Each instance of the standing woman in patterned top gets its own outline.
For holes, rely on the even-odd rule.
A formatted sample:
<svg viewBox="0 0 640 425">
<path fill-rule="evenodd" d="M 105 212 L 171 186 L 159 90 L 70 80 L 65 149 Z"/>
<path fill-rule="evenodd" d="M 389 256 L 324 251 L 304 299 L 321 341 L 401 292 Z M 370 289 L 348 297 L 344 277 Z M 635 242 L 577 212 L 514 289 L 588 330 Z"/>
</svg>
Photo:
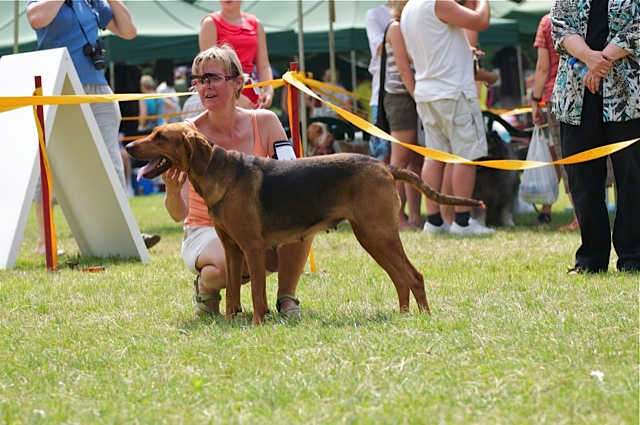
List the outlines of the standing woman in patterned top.
<svg viewBox="0 0 640 425">
<path fill-rule="evenodd" d="M 552 98 L 554 112 L 561 124 L 562 153 L 567 157 L 586 150 L 617 142 L 640 138 L 640 3 L 636 0 L 580 0 L 574 1 L 556 0 L 551 11 L 552 35 L 555 47 L 560 57 L 558 72 Z M 582 243 L 576 253 L 575 266 L 569 270 L 569 274 L 604 272 L 608 269 L 611 246 L 611 235 L 608 210 L 605 200 L 606 157 L 566 166 L 570 188 L 580 229 Z M 640 141 L 610 156 L 615 174 L 617 207 L 613 235 L 613 244 L 618 256 L 617 270 L 640 272 L 640 227 L 637 222 L 640 214 Z M 589 68 L 583 79 L 569 64 L 571 56 L 581 61 Z"/>
<path fill-rule="evenodd" d="M 269 81 L 273 79 L 273 74 L 268 55 L 266 36 L 264 29 L 260 21 L 253 15 L 241 11 L 241 0 L 220 0 L 221 9 L 206 16 L 201 23 L 199 38 L 199 49 L 203 51 L 215 45 L 220 45 L 227 43 L 233 47 L 239 57 L 246 79 L 246 84 L 259 81 Z M 268 108 L 273 100 L 274 90 L 272 86 L 244 89 L 237 105 L 249 109 Z"/>
</svg>

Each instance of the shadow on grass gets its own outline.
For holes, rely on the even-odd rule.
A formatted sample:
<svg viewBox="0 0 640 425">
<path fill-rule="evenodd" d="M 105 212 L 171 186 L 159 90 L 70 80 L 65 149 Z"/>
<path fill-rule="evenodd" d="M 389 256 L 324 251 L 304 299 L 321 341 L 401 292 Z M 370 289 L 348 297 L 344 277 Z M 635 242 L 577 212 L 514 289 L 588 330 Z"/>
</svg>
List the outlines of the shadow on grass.
<svg viewBox="0 0 640 425">
<path fill-rule="evenodd" d="M 277 326 L 315 328 L 349 328 L 392 323 L 404 316 L 398 312 L 380 309 L 363 311 L 347 316 L 331 312 L 320 312 L 313 309 L 305 309 L 300 319 L 291 319 L 272 312 L 267 315 L 262 326 Z M 254 328 L 251 323 L 253 315 L 252 311 L 244 311 L 235 317 L 232 321 L 228 320 L 222 315 L 194 317 L 188 320 L 178 321 L 176 326 L 180 333 L 186 334 L 205 328 L 213 327 L 221 331 L 236 331 L 240 329 Z M 419 314 L 417 311 L 409 314 Z M 423 316 L 429 318 L 428 314 Z"/>
</svg>

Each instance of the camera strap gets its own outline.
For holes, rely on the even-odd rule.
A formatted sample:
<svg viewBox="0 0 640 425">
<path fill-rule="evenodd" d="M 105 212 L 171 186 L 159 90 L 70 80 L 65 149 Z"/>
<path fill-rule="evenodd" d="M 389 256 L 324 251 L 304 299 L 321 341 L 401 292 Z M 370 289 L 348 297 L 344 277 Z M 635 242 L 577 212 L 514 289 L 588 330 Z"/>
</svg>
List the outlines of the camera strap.
<svg viewBox="0 0 640 425">
<path fill-rule="evenodd" d="M 86 40 L 91 46 L 92 44 L 90 40 L 89 40 L 79 19 L 73 7 L 73 1 L 71 0 L 65 0 L 65 4 L 70 7 L 77 21 L 82 33 Z M 92 10 L 92 13 L 96 21 L 98 31 L 100 31 L 100 26 L 98 18 L 97 13 L 94 7 L 93 0 L 89 0 L 89 3 Z"/>
</svg>

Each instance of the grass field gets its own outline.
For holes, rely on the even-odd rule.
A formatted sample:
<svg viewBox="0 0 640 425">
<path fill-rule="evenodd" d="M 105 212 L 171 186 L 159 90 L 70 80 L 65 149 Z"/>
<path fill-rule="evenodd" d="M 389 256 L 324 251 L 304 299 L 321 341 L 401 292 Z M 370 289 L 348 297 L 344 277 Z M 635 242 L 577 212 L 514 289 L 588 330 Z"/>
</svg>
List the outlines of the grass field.
<svg viewBox="0 0 640 425">
<path fill-rule="evenodd" d="M 538 229 L 530 225 L 535 213 L 516 216 L 518 227 L 484 238 L 433 237 L 420 233 L 402 233 L 407 254 L 424 275 L 432 316 L 418 313 L 413 299 L 410 314 L 397 313 L 397 295 L 389 278 L 360 247 L 347 226 L 316 237 L 313 249 L 319 272 L 304 274 L 297 290 L 305 313 L 297 323 L 288 323 L 273 313 L 262 327 L 252 327 L 249 286 L 242 287 L 244 311 L 232 324 L 220 318 L 194 320 L 190 276 L 180 258 L 181 227 L 170 220 L 162 205 L 162 196 L 132 198 L 131 205 L 142 231 L 162 234 L 162 242 L 151 250 L 152 262 L 143 265 L 135 261 L 81 257 L 59 207 L 55 212 L 59 243 L 67 252 L 57 273 L 46 272 L 43 258 L 33 253 L 36 232 L 32 213 L 15 269 L 0 271 L 0 423 L 21 424 L 140 424 L 272 424 L 276 423 L 343 424 L 639 424 L 639 276 L 615 272 L 615 253 L 608 274 L 593 276 L 566 276 L 580 239 L 577 233 L 559 233 L 555 230 L 572 219 L 564 210 L 566 200 L 555 204 L 552 224 Z M 87 273 L 70 269 L 67 260 L 85 266 L 105 265 L 105 272 Z M 276 279 L 273 275 L 268 282 L 270 307 L 275 310 Z"/>
</svg>

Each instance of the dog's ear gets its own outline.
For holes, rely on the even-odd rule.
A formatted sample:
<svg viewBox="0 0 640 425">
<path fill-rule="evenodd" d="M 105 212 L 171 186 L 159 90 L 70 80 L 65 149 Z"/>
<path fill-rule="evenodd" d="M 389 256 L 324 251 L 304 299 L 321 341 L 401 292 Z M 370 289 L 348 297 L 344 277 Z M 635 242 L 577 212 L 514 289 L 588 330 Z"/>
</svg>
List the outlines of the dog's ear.
<svg viewBox="0 0 640 425">
<path fill-rule="evenodd" d="M 187 135 L 191 149 L 191 153 L 190 158 L 191 168 L 196 175 L 203 175 L 208 167 L 213 155 L 213 150 L 212 146 L 204 135 L 192 129 L 191 129 Z"/>
</svg>

